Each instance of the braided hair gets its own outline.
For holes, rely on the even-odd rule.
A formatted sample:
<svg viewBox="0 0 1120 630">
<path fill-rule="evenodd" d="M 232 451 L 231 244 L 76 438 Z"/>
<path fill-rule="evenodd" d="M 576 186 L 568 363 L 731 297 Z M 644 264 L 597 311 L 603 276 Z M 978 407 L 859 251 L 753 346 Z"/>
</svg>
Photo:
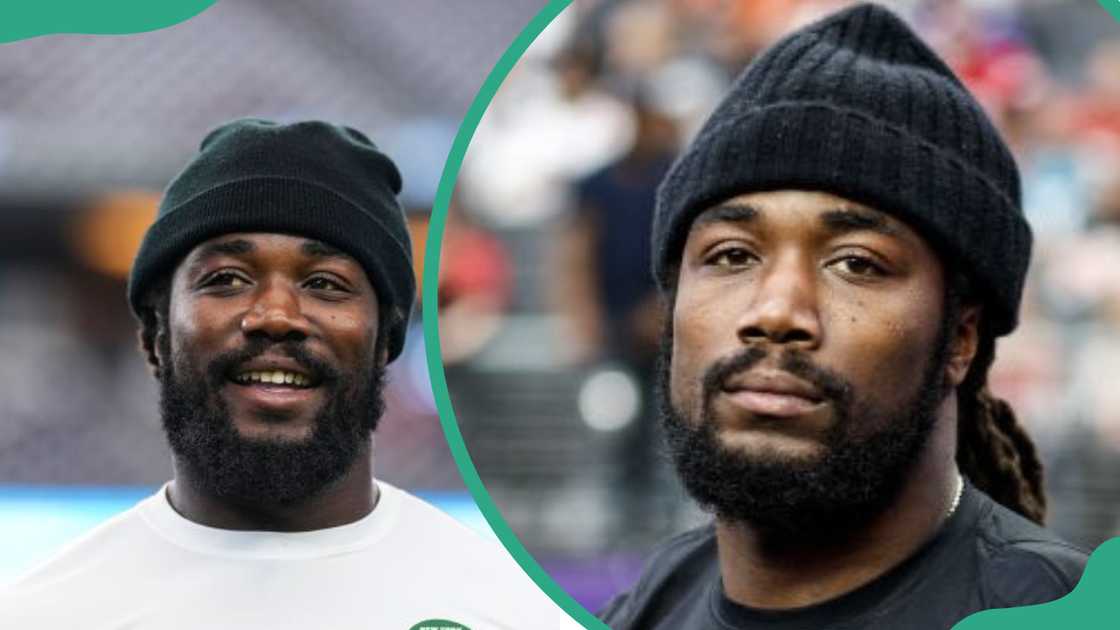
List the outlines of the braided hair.
<svg viewBox="0 0 1120 630">
<path fill-rule="evenodd" d="M 1046 500 L 1043 487 L 1043 468 L 1036 447 L 1007 402 L 994 396 L 987 385 L 988 372 L 995 358 L 995 336 L 982 327 L 978 350 L 966 378 L 958 388 L 958 437 L 956 458 L 960 471 L 978 488 L 1002 505 L 1039 524 L 1045 522 Z"/>
<path fill-rule="evenodd" d="M 1046 510 L 1046 500 L 1043 488 L 1043 468 L 1035 446 L 1008 403 L 992 394 L 987 383 L 989 370 L 995 359 L 996 338 L 985 318 L 981 316 L 978 347 L 965 379 L 957 388 L 958 404 L 958 434 L 956 459 L 960 472 L 978 488 L 1002 505 L 1039 524 L 1043 523 Z M 959 271 L 950 270 L 947 288 L 945 316 L 949 322 L 958 319 L 962 304 L 976 304 L 980 301 L 967 276 Z"/>
</svg>

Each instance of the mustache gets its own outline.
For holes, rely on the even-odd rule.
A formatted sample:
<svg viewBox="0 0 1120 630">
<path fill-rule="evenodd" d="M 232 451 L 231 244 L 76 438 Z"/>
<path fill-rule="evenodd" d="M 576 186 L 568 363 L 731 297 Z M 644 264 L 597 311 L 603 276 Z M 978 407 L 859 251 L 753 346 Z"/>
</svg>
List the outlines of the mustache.
<svg viewBox="0 0 1120 630">
<path fill-rule="evenodd" d="M 294 340 L 276 341 L 262 337 L 255 337 L 249 339 L 244 345 L 236 349 L 220 354 L 211 361 L 207 369 L 207 377 L 210 383 L 216 386 L 222 384 L 230 374 L 234 373 L 239 366 L 270 352 L 284 356 L 295 362 L 312 377 L 323 384 L 327 384 L 337 381 L 341 376 L 337 369 L 308 350 L 303 342 Z"/>
<path fill-rule="evenodd" d="M 778 358 L 778 368 L 809 383 L 818 389 L 824 397 L 842 405 L 851 403 L 853 392 L 851 384 L 834 372 L 815 364 L 805 353 L 792 349 L 785 349 Z M 715 362 L 704 372 L 702 384 L 705 401 L 711 401 L 716 395 L 733 377 L 754 367 L 770 356 L 771 352 L 762 346 L 750 346 Z"/>
</svg>

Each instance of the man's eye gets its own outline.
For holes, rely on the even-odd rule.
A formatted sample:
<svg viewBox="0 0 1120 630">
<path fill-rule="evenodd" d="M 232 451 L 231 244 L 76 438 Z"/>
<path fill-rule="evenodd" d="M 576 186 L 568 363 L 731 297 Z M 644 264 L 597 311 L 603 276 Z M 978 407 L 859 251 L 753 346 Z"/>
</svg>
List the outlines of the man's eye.
<svg viewBox="0 0 1120 630">
<path fill-rule="evenodd" d="M 248 285 L 248 281 L 240 275 L 230 272 L 220 272 L 213 275 L 204 282 L 202 286 L 215 286 L 229 288 L 241 288 Z"/>
<path fill-rule="evenodd" d="M 855 276 L 866 277 L 876 277 L 886 275 L 886 271 L 884 268 L 868 258 L 860 256 L 846 256 L 834 262 L 844 273 Z"/>
<path fill-rule="evenodd" d="M 706 264 L 719 267 L 740 267 L 751 264 L 756 258 L 750 251 L 744 248 L 735 247 L 733 248 L 728 248 L 715 252 L 707 258 Z"/>
<path fill-rule="evenodd" d="M 327 277 L 318 276 L 310 279 L 306 282 L 306 287 L 315 290 L 338 291 L 345 291 L 346 289 L 338 282 Z"/>
</svg>

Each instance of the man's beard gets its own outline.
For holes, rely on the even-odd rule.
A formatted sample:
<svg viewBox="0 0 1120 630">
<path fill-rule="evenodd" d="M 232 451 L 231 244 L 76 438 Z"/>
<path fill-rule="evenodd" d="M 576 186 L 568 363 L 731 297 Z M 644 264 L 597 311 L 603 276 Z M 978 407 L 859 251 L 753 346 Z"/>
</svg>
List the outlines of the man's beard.
<svg viewBox="0 0 1120 630">
<path fill-rule="evenodd" d="M 366 450 L 385 405 L 381 394 L 386 370 L 371 359 L 354 374 L 343 374 L 310 354 L 299 342 L 274 342 L 256 337 L 240 349 L 219 356 L 201 371 L 191 366 L 174 367 L 175 360 L 165 361 L 159 371 L 162 423 L 178 465 L 186 467 L 191 481 L 202 492 L 239 505 L 270 506 L 292 505 L 312 497 L 343 476 Z M 224 400 L 218 394 L 221 387 L 234 385 L 226 377 L 238 366 L 272 349 L 289 357 L 320 379 L 324 405 L 315 418 L 310 436 L 302 440 L 245 438 L 237 431 Z M 162 335 L 163 357 L 172 357 L 166 335 Z"/>
<path fill-rule="evenodd" d="M 892 409 L 879 408 L 859 397 L 852 386 L 834 373 L 813 364 L 805 354 L 788 349 L 779 356 L 779 368 L 816 386 L 835 410 L 834 423 L 822 438 L 822 454 L 803 458 L 784 457 L 777 453 L 746 453 L 727 448 L 720 440 L 712 403 L 726 379 L 759 363 L 769 353 L 754 346 L 711 366 L 703 377 L 702 418 L 686 418 L 672 403 L 668 384 L 672 349 L 671 328 L 661 348 L 657 385 L 657 396 L 668 448 L 684 487 L 699 504 L 725 522 L 748 524 L 772 543 L 791 542 L 810 544 L 838 538 L 870 521 L 894 502 L 925 448 L 937 417 L 937 409 L 950 390 L 945 375 L 949 349 L 949 328 L 944 324 L 919 388 L 910 399 Z"/>
</svg>

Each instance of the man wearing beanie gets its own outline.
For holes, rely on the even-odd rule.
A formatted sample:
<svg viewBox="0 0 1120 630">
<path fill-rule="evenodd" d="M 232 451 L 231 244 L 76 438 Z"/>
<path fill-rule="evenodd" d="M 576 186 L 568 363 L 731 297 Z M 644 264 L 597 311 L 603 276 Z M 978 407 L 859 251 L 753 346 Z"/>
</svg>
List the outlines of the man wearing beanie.
<svg viewBox="0 0 1120 630">
<path fill-rule="evenodd" d="M 210 133 L 197 156 L 170 185 L 133 265 L 127 297 L 140 322 L 141 343 L 160 386 L 162 420 L 173 454 L 174 479 L 153 496 L 101 526 L 0 594 L 0 627 L 45 629 L 330 628 L 523 628 L 526 619 L 543 628 L 578 627 L 540 591 L 503 550 L 412 495 L 372 477 L 371 436 L 383 409 L 381 390 L 386 364 L 400 355 L 415 293 L 409 237 L 397 198 L 402 182 L 395 164 L 359 131 L 317 121 L 283 125 L 260 120 L 239 120 Z"/>
<path fill-rule="evenodd" d="M 983 111 L 945 64 L 897 17 L 881 6 L 858 5 L 801 29 L 767 50 L 746 70 L 660 185 L 653 231 L 653 269 L 668 308 L 659 393 L 670 454 L 687 491 L 715 516 L 712 524 L 675 537 L 654 553 L 637 585 L 608 605 L 602 616 L 613 629 L 948 628 L 975 611 L 1045 602 L 1064 596 L 1076 585 L 1088 556 L 1040 527 L 1045 515 L 1042 473 L 1033 445 L 1007 404 L 993 396 L 985 385 L 997 338 L 1014 330 L 1032 239 L 1021 212 L 1019 176 L 1013 158 Z"/>
</svg>

